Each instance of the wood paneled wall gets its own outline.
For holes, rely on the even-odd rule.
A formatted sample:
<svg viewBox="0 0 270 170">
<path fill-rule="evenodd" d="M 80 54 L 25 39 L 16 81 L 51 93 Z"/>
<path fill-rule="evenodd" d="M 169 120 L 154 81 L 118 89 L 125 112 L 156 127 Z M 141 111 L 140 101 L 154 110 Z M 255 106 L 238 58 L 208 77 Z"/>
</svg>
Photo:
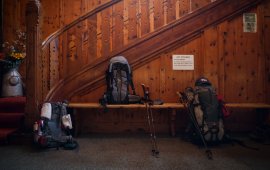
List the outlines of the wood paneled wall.
<svg viewBox="0 0 270 170">
<path fill-rule="evenodd" d="M 194 10 L 191 4 L 194 1 L 176 1 L 172 0 L 168 1 L 156 1 L 150 0 L 144 1 L 124 0 L 122 1 L 110 1 L 114 4 L 106 8 L 91 15 L 87 15 L 87 20 L 84 16 L 79 19 L 80 22 L 73 22 L 71 26 L 65 27 L 64 31 L 57 36 L 53 38 L 43 46 L 43 52 L 42 56 L 45 67 L 51 72 L 47 73 L 45 69 L 41 70 L 43 78 L 51 80 L 48 83 L 43 85 L 48 90 L 42 91 L 45 96 L 52 87 L 61 79 L 69 77 L 83 68 L 101 58 L 111 57 L 115 54 L 121 54 L 121 50 L 127 48 L 150 34 L 153 33 L 169 23 L 175 22 L 177 18 L 181 17 L 210 3 L 210 1 L 200 1 Z M 185 13 L 179 14 L 184 7 L 187 12 Z M 170 7 L 170 12 L 166 12 L 166 9 Z"/>
<path fill-rule="evenodd" d="M 167 102 L 178 102 L 175 92 L 183 89 L 188 86 L 194 86 L 195 79 L 201 76 L 205 76 L 209 78 L 217 89 L 218 93 L 224 96 L 226 102 L 246 102 L 255 103 L 264 102 L 269 103 L 270 79 L 270 53 L 269 51 L 270 43 L 268 36 L 270 32 L 269 13 L 270 2 L 267 2 L 246 12 L 257 13 L 258 27 L 257 33 L 243 33 L 243 17 L 242 15 L 217 25 L 214 25 L 204 30 L 201 36 L 182 46 L 161 54 L 158 59 L 149 62 L 134 71 L 134 81 L 137 94 L 143 95 L 140 84 L 143 83 L 150 86 L 152 99 L 160 98 Z M 144 110 L 132 110 L 126 111 L 121 109 L 116 111 L 110 110 L 109 114 L 103 113 L 102 110 L 86 110 L 82 109 L 80 111 L 85 119 L 81 126 L 83 133 L 102 132 L 134 132 L 147 131 L 146 117 L 144 117 Z M 226 122 L 226 128 L 235 131 L 248 131 L 253 129 L 257 122 L 256 111 L 251 109 L 231 109 L 232 115 Z M 193 54 L 195 57 L 195 71 L 172 71 L 172 54 Z M 169 132 L 170 111 L 154 111 L 155 115 L 157 119 L 156 123 L 159 128 L 157 132 Z M 89 102 L 97 102 L 105 90 L 104 86 L 91 93 L 83 96 L 77 96 L 73 98 L 74 101 Z M 176 118 L 177 130 L 183 130 L 187 122 L 187 116 L 184 111 L 179 110 Z"/>
<path fill-rule="evenodd" d="M 106 55 L 111 51 L 114 51 L 120 49 L 124 46 L 164 25 L 189 13 L 192 11 L 204 6 L 211 2 L 210 0 L 186 0 L 182 1 L 178 0 L 161 0 L 157 1 L 151 0 L 124 0 L 111 8 L 110 8 L 99 13 L 86 21 L 81 23 L 75 28 L 68 31 L 67 40 L 69 43 L 67 49 L 68 53 L 60 53 L 60 55 L 70 56 L 62 61 L 64 62 L 69 69 L 65 69 L 65 75 L 69 75 L 75 72 L 80 67 L 96 58 Z M 110 0 L 40 0 L 41 6 L 41 38 L 44 39 L 57 30 L 62 27 L 65 26 L 84 14 L 107 2 L 112 1 Z M 28 0 L 4 0 L 4 16 L 3 20 L 4 30 L 4 41 L 10 41 L 14 38 L 14 34 L 17 29 L 25 30 L 25 8 Z M 24 79 L 26 70 L 25 65 L 24 64 L 20 69 L 20 71 Z M 78 61 L 76 57 L 80 57 L 83 53 L 84 59 Z M 77 46 L 84 46 L 83 50 L 78 50 Z M 57 76 L 61 78 L 63 76 Z"/>
<path fill-rule="evenodd" d="M 146 64 L 138 69 L 134 70 L 134 82 L 138 93 L 142 94 L 141 83 L 149 85 L 152 92 L 153 98 L 161 98 L 167 102 L 176 102 L 177 98 L 176 91 L 182 90 L 188 86 L 194 86 L 195 79 L 201 76 L 207 76 L 213 83 L 219 93 L 224 96 L 226 101 L 231 102 L 269 102 L 269 63 L 269 41 L 266 37 L 269 32 L 269 17 L 266 10 L 268 6 L 266 2 L 265 4 L 246 12 L 256 13 L 258 21 L 258 29 L 256 33 L 244 33 L 242 24 L 243 16 L 239 15 L 238 17 L 210 27 L 203 31 L 200 37 L 193 40 L 189 43 L 185 45 L 161 54 L 159 58 Z M 195 71 L 180 71 L 172 70 L 172 54 L 193 54 L 195 58 Z M 101 87 L 100 89 L 84 96 L 74 97 L 74 101 L 97 101 L 104 91 L 105 87 Z"/>
<path fill-rule="evenodd" d="M 149 62 L 134 71 L 134 81 L 138 93 L 142 96 L 140 82 L 150 86 L 152 98 L 160 98 L 167 102 L 177 102 L 175 91 L 182 90 L 187 86 L 193 86 L 195 79 L 200 76 L 205 75 L 213 82 L 219 93 L 225 96 L 225 100 L 229 102 L 269 102 L 270 88 L 270 53 L 269 48 L 270 40 L 266 38 L 270 31 L 269 11 L 270 5 L 269 1 L 264 1 L 264 3 L 247 12 L 256 12 L 258 17 L 258 33 L 243 33 L 242 22 L 242 16 L 224 22 L 218 25 L 213 25 L 202 32 L 201 36 L 180 47 L 176 47 L 159 55 L 157 59 Z M 124 0 L 109 8 L 78 24 L 50 44 L 47 53 L 53 54 L 48 58 L 43 59 L 50 65 L 50 74 L 44 73 L 44 77 L 49 81 L 51 86 L 61 79 L 72 74 L 95 59 L 101 57 L 106 57 L 109 53 L 120 49 L 153 32 L 157 29 L 210 3 L 210 0 L 162 0 L 158 1 L 150 0 Z M 110 1 L 106 0 L 93 1 L 85 0 L 41 0 L 42 10 L 42 38 L 46 37 L 53 32 L 71 22 L 79 16 L 96 7 Z M 137 111 L 129 113 L 119 112 L 113 113 L 110 118 L 118 123 L 108 122 L 108 115 L 97 111 L 82 110 L 85 114 L 85 120 L 91 119 L 91 124 L 85 123 L 89 131 L 106 131 L 125 120 L 131 117 L 134 124 L 143 125 L 140 116 L 136 118 Z M 4 40 L 12 39 L 13 31 L 19 27 L 25 27 L 24 15 L 26 0 L 4 0 Z M 172 54 L 195 54 L 195 71 L 172 71 Z M 74 96 L 71 101 L 97 102 L 105 90 L 104 86 L 91 93 L 81 96 Z M 160 111 L 155 113 L 160 115 L 159 119 L 160 131 L 168 130 L 167 124 L 169 120 L 167 112 Z M 114 126 L 99 127 L 100 122 L 106 122 Z M 59 43 L 63 45 L 59 49 L 55 50 Z M 89 112 L 94 112 L 94 117 L 88 114 Z M 182 118 L 178 118 L 178 122 L 182 122 Z M 68 42 L 66 45 L 61 42 Z"/>
</svg>

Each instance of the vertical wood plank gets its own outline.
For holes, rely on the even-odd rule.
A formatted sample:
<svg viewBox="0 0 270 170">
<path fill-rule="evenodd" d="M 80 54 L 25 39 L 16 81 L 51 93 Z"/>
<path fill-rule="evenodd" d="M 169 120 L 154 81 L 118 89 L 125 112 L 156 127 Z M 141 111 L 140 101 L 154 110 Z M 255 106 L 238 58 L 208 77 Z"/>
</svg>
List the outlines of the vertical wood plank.
<svg viewBox="0 0 270 170">
<path fill-rule="evenodd" d="M 140 12 L 141 20 L 141 36 L 142 36 L 150 32 L 150 20 L 149 5 L 149 0 L 140 0 L 141 4 L 141 14 Z"/>
<path fill-rule="evenodd" d="M 168 102 L 172 102 L 176 94 L 173 87 L 176 82 L 174 80 L 172 66 L 171 53 L 169 52 L 165 52 L 160 55 L 160 62 L 162 66 L 160 70 L 161 82 L 163 84 L 160 84 L 161 87 L 160 96 L 164 101 Z"/>
<path fill-rule="evenodd" d="M 229 28 L 227 34 L 227 38 L 225 46 L 225 93 L 225 97 L 227 101 L 234 102 L 238 101 L 239 102 L 243 102 L 243 95 L 245 94 L 245 90 L 244 86 L 245 82 L 245 73 L 243 69 L 243 66 L 240 61 L 242 60 L 240 56 L 237 54 L 236 39 L 237 34 L 236 32 L 238 27 L 237 24 L 237 20 L 240 22 L 239 18 L 236 20 L 236 19 L 229 22 Z M 239 41 L 241 41 L 240 38 Z M 235 88 L 230 88 L 233 87 Z"/>
<path fill-rule="evenodd" d="M 262 5 L 263 11 L 265 17 L 269 17 L 270 15 L 270 1 L 263 1 Z"/>
<path fill-rule="evenodd" d="M 66 73 L 65 72 L 68 68 L 68 63 L 67 59 L 69 54 L 68 51 L 68 33 L 66 32 L 65 31 L 62 37 L 62 56 L 61 61 L 62 59 L 62 64 L 60 68 L 62 68 L 60 73 L 60 78 L 62 79 L 66 77 Z"/>
<path fill-rule="evenodd" d="M 161 62 L 159 70 L 160 74 L 159 76 L 160 78 L 160 85 L 159 89 L 160 89 L 159 93 L 161 93 L 158 95 L 162 96 L 162 101 L 163 99 L 166 103 L 169 99 L 166 94 L 166 89 L 167 85 L 166 84 L 166 70 L 167 72 L 166 68 L 167 70 L 166 61 L 166 57 L 161 57 L 160 60 L 160 64 Z"/>
<path fill-rule="evenodd" d="M 49 53 L 50 58 L 49 62 L 50 68 L 49 75 L 50 73 L 49 80 L 50 80 L 49 89 L 55 85 L 59 80 L 59 51 L 58 47 L 59 41 L 60 40 L 56 39 L 49 44 L 50 54 Z"/>
<path fill-rule="evenodd" d="M 124 5 L 123 20 L 124 27 L 123 29 L 124 45 L 127 45 L 128 44 L 129 32 L 128 28 L 129 26 L 128 27 L 129 23 L 129 18 L 128 20 L 129 16 L 128 7 L 129 6 L 128 1 L 124 1 Z"/>
<path fill-rule="evenodd" d="M 218 25 L 218 61 L 219 63 L 218 68 L 219 66 L 218 71 L 219 78 L 218 85 L 218 92 L 220 95 L 224 97 L 225 95 L 225 90 L 224 92 L 225 86 L 224 84 L 225 80 L 225 65 L 226 51 L 225 46 L 228 40 L 227 41 L 228 26 L 228 22 L 223 22 L 222 24 Z M 226 102 L 226 98 L 224 98 L 225 100 Z"/>
<path fill-rule="evenodd" d="M 254 102 L 258 101 L 258 98 L 260 102 L 265 102 L 267 97 L 266 94 L 266 87 L 268 86 L 265 86 L 266 74 L 265 70 L 267 65 L 265 65 L 266 61 L 266 58 L 264 52 L 264 48 L 263 48 L 265 43 L 264 40 L 264 21 L 265 23 L 264 15 L 264 11 L 263 6 L 259 5 L 256 10 L 252 11 L 253 12 L 257 14 L 257 32 L 254 36 L 255 39 L 257 39 L 256 42 L 257 42 L 255 47 L 253 48 L 256 48 L 255 53 L 256 54 L 252 54 L 257 56 L 257 62 L 258 60 L 256 67 L 257 67 L 256 74 L 254 74 L 255 78 L 255 81 L 253 85 L 254 85 L 259 82 L 258 90 L 257 90 L 252 97 Z M 250 87 L 251 89 L 249 90 L 252 90 L 252 86 Z"/>
<path fill-rule="evenodd" d="M 58 41 L 59 39 L 59 44 L 58 49 L 59 57 L 58 55 L 59 59 L 58 57 L 59 64 L 59 68 L 58 66 L 59 72 L 58 70 L 59 74 L 59 81 L 62 77 L 63 79 L 64 69 L 64 58 L 63 60 L 64 56 L 64 43 L 63 45 L 64 39 L 64 35 L 63 33 L 60 37 L 59 35 Z"/>
<path fill-rule="evenodd" d="M 97 34 L 97 51 L 96 49 L 97 55 L 96 53 L 97 58 L 101 57 L 102 55 L 102 16 L 100 12 L 98 13 L 97 14 L 97 30 L 96 28 Z"/>
<path fill-rule="evenodd" d="M 144 71 L 147 69 L 148 65 L 147 64 L 135 70 L 133 70 L 133 80 L 136 92 L 138 95 L 143 96 L 143 91 L 141 85 L 142 84 L 144 84 L 148 86 L 149 85 L 148 72 Z"/>
<path fill-rule="evenodd" d="M 195 68 L 193 77 L 194 81 L 193 81 L 194 83 L 196 79 L 202 76 L 204 76 L 205 73 L 204 70 L 205 69 L 203 64 L 200 63 L 204 63 L 205 58 L 202 47 L 201 49 L 200 47 L 202 46 L 203 48 L 202 43 L 203 41 L 201 37 L 196 39 L 191 42 L 186 46 L 188 54 L 193 54 L 194 56 L 194 66 Z"/>
<path fill-rule="evenodd" d="M 43 13 L 43 23 L 42 30 L 43 36 L 42 34 L 43 39 L 50 35 L 50 33 L 52 33 L 56 31 L 56 30 L 60 28 L 60 21 L 61 11 L 59 10 L 60 8 L 60 1 L 62 0 L 47 0 L 42 3 Z"/>
<path fill-rule="evenodd" d="M 153 32 L 155 28 L 155 21 L 154 6 L 154 0 L 149 0 L 149 10 L 148 8 L 149 12 L 149 20 L 150 28 L 150 32 Z"/>
<path fill-rule="evenodd" d="M 88 60 L 90 64 L 96 57 L 97 59 L 97 43 L 98 45 L 97 40 L 97 15 L 95 15 L 87 19 L 88 23 L 88 50 L 89 56 Z"/>
<path fill-rule="evenodd" d="M 114 20 L 112 30 L 112 49 L 114 50 L 118 50 L 122 48 L 124 44 L 124 36 L 123 32 L 124 26 L 123 14 L 124 8 L 124 4 L 125 3 L 121 2 L 113 6 L 113 18 Z"/>
<path fill-rule="evenodd" d="M 137 5 L 137 0 L 128 0 L 128 42 L 131 43 L 137 38 L 137 13 L 136 9 Z"/>
<path fill-rule="evenodd" d="M 212 82 L 213 86 L 214 86 L 219 89 L 218 86 L 218 68 L 219 64 L 218 59 L 218 47 L 217 49 L 218 43 L 218 37 L 217 28 L 215 27 L 210 27 L 204 31 L 203 37 L 202 37 L 204 45 L 200 48 L 203 49 L 205 61 L 204 59 L 204 76 L 205 76 Z"/>
<path fill-rule="evenodd" d="M 160 27 L 164 25 L 164 4 L 163 6 L 164 1 L 162 0 L 162 5 L 160 1 L 153 1 L 154 15 L 154 29 L 160 28 Z"/>
<path fill-rule="evenodd" d="M 81 16 L 82 12 L 81 7 L 81 0 L 62 0 L 63 2 L 63 11 L 62 16 L 63 14 L 63 19 L 64 25 L 66 25 L 70 23 L 80 16 Z"/>
<path fill-rule="evenodd" d="M 111 13 L 111 8 L 107 8 L 109 9 L 106 9 L 102 11 L 101 12 L 102 21 L 101 30 L 101 37 L 102 41 L 101 48 L 101 57 L 107 57 L 109 55 L 110 49 L 110 29 Z"/>
<path fill-rule="evenodd" d="M 178 0 L 168 0 L 167 3 L 166 13 L 167 15 L 167 22 L 165 23 L 169 23 L 175 20 L 176 18 L 176 1 Z"/>
<path fill-rule="evenodd" d="M 176 5 L 176 19 L 178 19 L 183 16 L 186 15 L 191 12 L 190 6 L 191 0 L 177 0 Z"/>
<path fill-rule="evenodd" d="M 75 72 L 77 63 L 75 62 L 78 61 L 77 46 L 76 42 L 78 41 L 77 39 L 78 37 L 76 35 L 76 28 L 72 28 L 67 31 L 67 55 L 63 57 L 66 57 L 66 64 L 65 75 L 66 77 L 70 75 Z"/>
<path fill-rule="evenodd" d="M 60 16 L 59 17 L 60 23 L 60 27 L 63 27 L 65 24 L 64 18 L 65 20 L 64 13 L 64 6 L 65 8 L 64 4 L 64 0 L 59 0 L 59 10 Z"/>
<path fill-rule="evenodd" d="M 148 81 L 148 85 L 150 90 L 150 95 L 151 99 L 160 99 L 160 73 L 158 68 L 160 68 L 160 59 L 156 59 L 147 64 Z"/>
<path fill-rule="evenodd" d="M 162 6 L 163 12 L 163 18 L 164 16 L 163 21 L 163 25 L 167 25 L 168 21 L 168 1 L 167 0 L 163 0 L 162 4 L 163 8 Z"/>
<path fill-rule="evenodd" d="M 89 49 L 89 28 L 90 26 L 87 18 L 86 20 L 82 21 L 81 36 L 81 54 L 80 58 L 81 58 L 83 64 L 86 65 L 89 63 L 89 57 L 90 59 L 89 54 L 90 56 Z"/>
<path fill-rule="evenodd" d="M 85 21 L 83 22 L 78 23 L 75 27 L 76 28 L 75 31 L 76 42 L 75 40 L 76 46 L 76 64 L 77 66 L 75 70 L 74 69 L 74 73 L 84 66 L 85 66 L 86 62 L 87 56 L 83 57 L 82 52 L 83 54 L 83 43 L 84 33 L 86 26 L 85 24 L 87 24 Z"/>
<path fill-rule="evenodd" d="M 136 23 L 137 37 L 140 38 L 141 38 L 141 34 L 142 36 L 141 31 L 142 33 L 141 26 L 141 17 L 142 13 L 141 8 L 141 0 L 138 0 L 136 7 Z"/>
</svg>

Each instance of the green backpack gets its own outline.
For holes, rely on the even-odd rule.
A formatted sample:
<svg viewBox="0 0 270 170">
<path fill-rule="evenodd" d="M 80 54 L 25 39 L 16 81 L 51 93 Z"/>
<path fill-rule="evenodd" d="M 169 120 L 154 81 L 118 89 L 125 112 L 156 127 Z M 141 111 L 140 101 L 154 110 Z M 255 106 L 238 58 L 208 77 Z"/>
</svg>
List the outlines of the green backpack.
<svg viewBox="0 0 270 170">
<path fill-rule="evenodd" d="M 224 136 L 224 131 L 223 116 L 219 103 L 217 95 L 214 89 L 208 79 L 207 79 L 203 77 L 198 79 L 195 83 L 194 96 L 193 104 L 195 117 L 200 128 L 202 134 L 204 138 L 207 143 L 216 143 L 221 142 Z"/>
</svg>

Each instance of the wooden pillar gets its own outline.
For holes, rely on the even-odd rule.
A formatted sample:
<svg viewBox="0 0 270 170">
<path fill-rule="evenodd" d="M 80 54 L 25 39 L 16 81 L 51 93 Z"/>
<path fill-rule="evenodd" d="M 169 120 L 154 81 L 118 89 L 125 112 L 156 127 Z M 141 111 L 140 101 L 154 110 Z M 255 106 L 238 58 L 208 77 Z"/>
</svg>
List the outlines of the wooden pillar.
<svg viewBox="0 0 270 170">
<path fill-rule="evenodd" d="M 3 16 L 4 12 L 3 9 L 4 11 L 3 4 L 3 0 L 0 0 L 0 53 L 4 52 L 3 51 L 2 45 L 3 43 Z M 0 63 L 0 89 L 2 89 L 2 79 L 3 69 L 3 65 L 4 64 Z M 1 92 L 0 91 L 0 96 L 2 96 Z"/>
<path fill-rule="evenodd" d="M 26 115 L 25 120 L 25 124 L 26 128 L 31 128 L 34 122 L 38 119 L 39 113 L 39 105 L 42 100 L 41 89 L 41 83 L 42 81 L 41 76 L 42 62 L 40 53 L 41 49 L 40 30 L 40 4 L 39 0 L 29 0 L 26 6 L 26 32 L 27 36 L 26 45 L 26 52 L 27 56 L 26 59 L 26 104 L 25 113 Z"/>
<path fill-rule="evenodd" d="M 1 9 L 0 14 L 0 45 L 1 43 L 0 49 L 0 53 L 2 51 L 3 37 L 3 15 L 4 11 L 2 10 L 4 10 L 3 5 L 3 0 L 0 0 L 0 11 Z"/>
</svg>

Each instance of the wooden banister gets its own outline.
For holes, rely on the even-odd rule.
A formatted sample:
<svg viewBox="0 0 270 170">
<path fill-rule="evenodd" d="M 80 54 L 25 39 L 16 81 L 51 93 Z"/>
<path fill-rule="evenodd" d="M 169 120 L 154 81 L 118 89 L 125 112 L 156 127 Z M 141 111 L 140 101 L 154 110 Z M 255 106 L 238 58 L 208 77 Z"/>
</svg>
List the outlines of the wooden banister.
<svg viewBox="0 0 270 170">
<path fill-rule="evenodd" d="M 101 5 L 87 13 L 75 20 L 69 24 L 61 28 L 47 37 L 42 43 L 42 50 L 46 46 L 54 39 L 60 35 L 64 32 L 65 32 L 69 29 L 73 27 L 77 24 L 92 16 L 101 11 L 123 0 L 113 0 Z"/>
</svg>

